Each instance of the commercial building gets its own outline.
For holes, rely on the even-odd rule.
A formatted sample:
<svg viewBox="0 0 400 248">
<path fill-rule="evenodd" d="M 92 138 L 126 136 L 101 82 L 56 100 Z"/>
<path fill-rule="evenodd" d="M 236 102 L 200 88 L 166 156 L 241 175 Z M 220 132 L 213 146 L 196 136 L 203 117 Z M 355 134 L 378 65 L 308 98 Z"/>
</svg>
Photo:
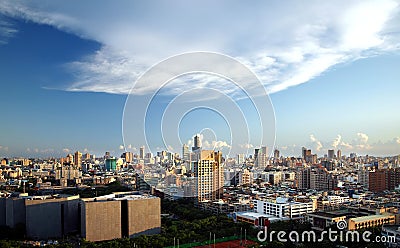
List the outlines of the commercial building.
<svg viewBox="0 0 400 248">
<path fill-rule="evenodd" d="M 290 201 L 286 198 L 278 198 L 274 200 L 270 199 L 260 200 L 253 200 L 254 207 L 254 211 L 260 213 L 264 214 L 271 215 L 281 218 L 297 219 L 302 218 L 308 213 L 310 213 L 314 211 L 312 202 L 296 202 Z"/>
<path fill-rule="evenodd" d="M 346 214 L 333 212 L 316 212 L 312 213 L 308 213 L 307 216 L 308 220 L 311 224 L 313 229 L 321 231 L 332 226 L 334 226 L 340 221 L 345 221 L 346 219 Z"/>
<path fill-rule="evenodd" d="M 193 162 L 194 172 L 197 182 L 196 188 L 197 196 L 199 202 L 207 200 L 211 201 L 215 201 L 221 197 L 223 193 L 224 177 L 223 173 L 222 156 L 221 152 L 216 152 L 212 150 L 203 150 L 199 149 L 195 152 L 197 157 L 195 161 Z"/>
<path fill-rule="evenodd" d="M 326 168 L 325 168 L 320 165 L 315 165 L 313 166 L 301 169 L 297 174 L 298 186 L 299 189 L 313 189 L 327 191 L 334 189 L 337 185 L 337 180 L 333 175 L 328 172 Z"/>
<path fill-rule="evenodd" d="M 386 214 L 371 215 L 353 218 L 348 219 L 348 230 L 355 230 L 384 225 L 390 225 L 395 224 L 395 215 L 391 214 L 388 214 L 384 213 Z"/>
<path fill-rule="evenodd" d="M 132 237 L 144 234 L 155 234 L 161 232 L 161 218 L 160 199 L 156 197 L 136 194 L 124 193 L 119 193 L 91 199 L 83 199 L 81 209 L 81 236 L 87 240 L 92 241 L 108 240 L 117 238 Z"/>
<path fill-rule="evenodd" d="M 117 170 L 117 163 L 116 158 L 112 157 L 113 158 L 107 158 L 105 161 L 105 167 L 107 171 L 113 171 Z"/>
<path fill-rule="evenodd" d="M 79 235 L 87 240 L 94 241 L 108 240 L 117 238 L 128 237 L 132 237 L 143 234 L 152 234 L 159 233 L 161 229 L 161 208 L 160 199 L 156 197 L 147 195 L 142 195 L 137 192 L 123 192 L 94 198 L 84 199 L 80 199 L 79 196 L 50 196 L 30 197 L 26 194 L 22 194 L 18 197 L 0 198 L 0 226 L 7 226 L 11 228 L 15 228 L 19 226 L 24 226 L 26 230 L 26 236 L 35 240 L 46 239 L 61 238 L 67 235 Z"/>
<path fill-rule="evenodd" d="M 78 232 L 79 214 L 77 210 L 80 201 L 78 196 L 64 196 L 54 197 L 48 196 L 34 197 L 30 197 L 22 194 L 22 196 L 13 198 L 0 198 L 0 226 L 4 225 L 13 228 L 22 225 L 26 227 L 26 236 L 33 239 L 40 239 L 59 238 L 65 235 L 76 233 Z"/>
</svg>

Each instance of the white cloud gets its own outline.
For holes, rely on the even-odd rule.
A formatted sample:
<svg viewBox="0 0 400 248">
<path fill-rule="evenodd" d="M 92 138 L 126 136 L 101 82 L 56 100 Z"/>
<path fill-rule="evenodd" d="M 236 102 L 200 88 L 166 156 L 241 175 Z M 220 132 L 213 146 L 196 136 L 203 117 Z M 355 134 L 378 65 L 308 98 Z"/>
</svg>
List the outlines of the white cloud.
<svg viewBox="0 0 400 248">
<path fill-rule="evenodd" d="M 9 151 L 9 147 L 0 145 L 0 151 L 3 151 L 8 152 Z"/>
<path fill-rule="evenodd" d="M 63 148 L 62 151 L 64 153 L 71 153 L 71 150 L 68 148 Z"/>
<path fill-rule="evenodd" d="M 9 39 L 13 37 L 18 31 L 14 26 L 13 24 L 5 20 L 4 16 L 1 15 L 1 12 L 0 15 L 0 45 L 5 44 L 7 43 Z"/>
<path fill-rule="evenodd" d="M 332 147 L 337 148 L 340 143 L 341 143 L 341 139 L 342 139 L 341 135 L 337 135 L 337 137 L 333 140 L 332 145 Z"/>
<path fill-rule="evenodd" d="M 400 144 L 400 137 L 396 137 L 395 140 L 397 144 Z"/>
<path fill-rule="evenodd" d="M 314 147 L 316 150 L 317 151 L 321 151 L 321 150 L 323 147 L 322 143 L 320 142 L 322 141 L 317 140 L 313 134 L 311 134 L 310 137 L 310 139 L 313 143 Z"/>
<path fill-rule="evenodd" d="M 243 149 L 250 149 L 254 147 L 253 145 L 249 143 L 244 143 L 246 144 L 240 144 L 239 147 Z"/>
<path fill-rule="evenodd" d="M 62 30 L 99 42 L 103 47 L 94 54 L 69 64 L 68 68 L 76 75 L 76 79 L 66 90 L 104 92 L 122 94 L 128 93 L 135 79 L 154 63 L 169 56 L 183 52 L 197 50 L 207 50 L 225 53 L 237 58 L 256 72 L 269 92 L 274 93 L 307 82 L 340 63 L 349 62 L 365 57 L 399 49 L 399 2 L 392 0 L 380 0 L 378 1 L 310 1 L 303 3 L 292 1 L 273 5 L 268 2 L 258 2 L 256 7 L 240 3 L 203 3 L 188 4 L 184 2 L 172 4 L 159 3 L 155 5 L 134 1 L 117 4 L 105 3 L 96 5 L 96 12 L 90 3 L 79 3 L 79 8 L 71 8 L 71 2 L 62 3 L 49 1 L 44 4 L 35 2 L 3 1 L 0 11 L 7 15 L 50 25 Z M 153 93 L 159 82 L 149 82 L 146 88 L 136 92 L 136 94 L 146 94 Z M 224 85 L 220 87 L 222 91 L 234 95 L 235 88 Z M 147 8 L 153 11 L 143 13 Z"/>
<path fill-rule="evenodd" d="M 120 145 L 119 148 L 119 150 L 124 150 L 124 146 L 122 145 Z"/>
<path fill-rule="evenodd" d="M 349 143 L 343 142 L 342 140 L 341 145 L 341 146 L 349 150 L 353 149 L 353 146 Z"/>
<path fill-rule="evenodd" d="M 363 133 L 357 133 L 358 139 L 360 143 L 365 144 L 367 143 L 369 138 L 367 134 Z"/>
</svg>

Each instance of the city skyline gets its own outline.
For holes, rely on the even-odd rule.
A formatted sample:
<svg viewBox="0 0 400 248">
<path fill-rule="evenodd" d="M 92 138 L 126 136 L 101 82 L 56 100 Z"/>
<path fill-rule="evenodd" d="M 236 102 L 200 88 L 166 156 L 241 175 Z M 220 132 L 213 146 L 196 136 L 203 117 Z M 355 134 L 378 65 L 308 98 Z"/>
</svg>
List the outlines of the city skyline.
<svg viewBox="0 0 400 248">
<path fill-rule="evenodd" d="M 0 156 L 57 157 L 77 151 L 99 154 L 109 151 L 119 156 L 125 149 L 138 153 L 141 146 L 146 145 L 143 141 L 123 146 L 121 130 L 122 115 L 127 95 L 137 77 L 158 61 L 182 52 L 204 50 L 228 54 L 251 68 L 261 80 L 269 93 L 275 111 L 276 125 L 276 146 L 283 156 L 300 156 L 303 146 L 311 149 L 320 156 L 326 154 L 328 149 L 341 149 L 343 154 L 355 153 L 382 156 L 400 154 L 400 116 L 395 113 L 400 104 L 398 79 L 400 62 L 399 32 L 400 26 L 399 4 L 395 1 L 344 2 L 345 10 L 341 4 L 312 2 L 305 3 L 289 2 L 279 5 L 277 1 L 262 3 L 256 8 L 237 2 L 230 4 L 203 3 L 196 6 L 196 15 L 193 15 L 192 8 L 184 3 L 166 4 L 124 2 L 119 6 L 105 4 L 92 11 L 93 3 L 71 3 L 0 1 L 0 81 L 2 86 L 1 111 Z M 245 153 L 247 147 L 251 153 L 260 144 L 252 143 L 231 144 L 225 121 L 215 115 L 214 137 L 207 134 L 201 142 L 205 148 L 232 149 L 232 154 Z M 208 126 L 198 125 L 198 117 L 189 115 L 182 122 L 181 139 L 191 148 L 192 136 Z M 175 95 L 173 86 L 164 90 L 155 103 L 155 107 L 163 105 Z M 149 83 L 149 88 L 136 93 L 135 98 L 152 93 L 153 85 Z M 181 153 L 182 144 L 173 144 L 171 151 Z M 228 95 L 235 93 L 235 87 L 220 90 Z M 247 104 L 239 99 L 234 99 L 244 111 Z M 151 144 L 155 147 L 163 149 L 162 144 Z M 209 84 L 200 81 L 205 89 Z M 181 20 L 189 20 L 184 25 Z"/>
</svg>

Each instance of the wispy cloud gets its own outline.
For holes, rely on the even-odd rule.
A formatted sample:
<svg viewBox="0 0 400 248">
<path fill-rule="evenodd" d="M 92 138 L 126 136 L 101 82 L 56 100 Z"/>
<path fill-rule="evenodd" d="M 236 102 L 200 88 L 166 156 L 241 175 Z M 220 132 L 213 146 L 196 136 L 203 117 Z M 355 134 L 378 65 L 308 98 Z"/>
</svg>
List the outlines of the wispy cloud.
<svg viewBox="0 0 400 248">
<path fill-rule="evenodd" d="M 399 2 L 391 0 L 377 1 L 338 1 L 331 2 L 311 1 L 305 2 L 289 1 L 284 3 L 258 2 L 253 6 L 238 2 L 230 3 L 220 3 L 206 2 L 192 6 L 184 2 L 172 4 L 163 2 L 157 4 L 125 2 L 118 4 L 96 4 L 96 11 L 92 11 L 92 2 L 79 3 L 79 8 L 74 7 L 77 3 L 56 3 L 49 1 L 41 5 L 36 2 L 4 1 L 0 8 L 0 12 L 13 17 L 51 25 L 68 32 L 97 41 L 104 46 L 94 54 L 68 64 L 69 70 L 76 75 L 76 80 L 65 90 L 103 92 L 118 94 L 127 94 L 135 81 L 145 70 L 158 61 L 174 54 L 196 50 L 209 50 L 228 54 L 236 58 L 254 70 L 262 81 L 268 92 L 273 93 L 307 82 L 339 64 L 400 49 L 400 38 L 398 34 L 400 30 Z M 149 82 L 145 89 L 133 93 L 136 94 L 151 94 L 158 88 L 158 82 Z M 233 96 L 237 89 L 221 82 L 221 91 Z"/>
<path fill-rule="evenodd" d="M 0 12 L 0 45 L 5 44 L 7 43 L 9 39 L 13 37 L 18 31 L 17 30 L 11 22 L 7 21 L 7 17 L 6 19 Z"/>
</svg>

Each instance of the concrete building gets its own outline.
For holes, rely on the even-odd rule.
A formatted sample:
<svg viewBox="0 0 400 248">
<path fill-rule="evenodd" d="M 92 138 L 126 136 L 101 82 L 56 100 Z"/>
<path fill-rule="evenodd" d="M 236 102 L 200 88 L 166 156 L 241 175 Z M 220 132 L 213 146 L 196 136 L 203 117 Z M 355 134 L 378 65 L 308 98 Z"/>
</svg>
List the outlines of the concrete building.
<svg viewBox="0 0 400 248">
<path fill-rule="evenodd" d="M 184 144 L 182 148 L 182 159 L 185 161 L 190 162 L 190 157 L 189 146 L 186 144 Z"/>
<path fill-rule="evenodd" d="M 391 214 L 380 214 L 376 215 L 371 215 L 354 218 L 350 218 L 348 221 L 348 230 L 355 230 L 367 228 L 377 226 L 387 225 L 391 225 L 395 224 L 395 215 Z"/>
<path fill-rule="evenodd" d="M 107 240 L 126 237 L 133 237 L 144 234 L 156 234 L 161 232 L 161 213 L 160 198 L 150 196 L 138 195 L 132 195 L 128 193 L 119 193 L 91 199 L 83 199 L 81 210 L 81 236 L 87 240 L 92 241 L 96 241 Z"/>
<path fill-rule="evenodd" d="M 222 159 L 222 153 L 211 150 L 203 150 L 199 149 L 195 151 L 197 157 L 193 164 L 194 168 L 194 172 L 197 182 L 197 189 L 196 187 L 197 197 L 199 202 L 206 200 L 214 201 L 218 199 L 222 196 L 223 192 L 224 179 Z"/>
<path fill-rule="evenodd" d="M 298 202 L 292 202 L 285 198 L 278 198 L 275 200 L 270 199 L 262 200 L 253 200 L 254 207 L 254 211 L 259 213 L 276 216 L 276 217 L 283 218 L 297 219 L 302 218 L 308 213 L 310 213 L 314 211 L 312 202 L 304 202 L 306 203 Z"/>
<path fill-rule="evenodd" d="M 345 221 L 346 219 L 346 215 L 344 214 L 332 212 L 316 212 L 312 213 L 307 213 L 308 220 L 311 224 L 313 229 L 320 231 L 321 231 L 332 226 L 334 226 L 340 221 Z"/>
<path fill-rule="evenodd" d="M 77 168 L 81 168 L 82 162 L 82 153 L 78 151 L 76 151 L 74 155 L 74 164 Z"/>
<path fill-rule="evenodd" d="M 24 225 L 26 229 L 26 236 L 33 239 L 40 239 L 59 238 L 65 235 L 78 232 L 78 224 L 79 216 L 77 211 L 79 203 L 79 196 L 63 196 L 55 198 L 50 196 L 30 197 L 23 195 L 23 196 L 12 198 L 0 198 L 0 226 L 2 225 L 14 228 L 18 225 Z"/>
<path fill-rule="evenodd" d="M 152 234 L 159 233 L 161 229 L 161 208 L 160 199 L 153 196 L 141 195 L 137 192 L 125 192 L 87 199 L 81 199 L 77 196 L 40 196 L 30 197 L 23 193 L 18 197 L 0 198 L 0 226 L 7 226 L 11 228 L 16 228 L 19 224 L 25 227 L 27 237 L 38 240 L 45 239 L 61 238 L 67 235 L 76 235 L 80 234 L 82 238 L 92 241 L 98 241 L 126 237 L 132 237 L 143 234 Z"/>
</svg>

